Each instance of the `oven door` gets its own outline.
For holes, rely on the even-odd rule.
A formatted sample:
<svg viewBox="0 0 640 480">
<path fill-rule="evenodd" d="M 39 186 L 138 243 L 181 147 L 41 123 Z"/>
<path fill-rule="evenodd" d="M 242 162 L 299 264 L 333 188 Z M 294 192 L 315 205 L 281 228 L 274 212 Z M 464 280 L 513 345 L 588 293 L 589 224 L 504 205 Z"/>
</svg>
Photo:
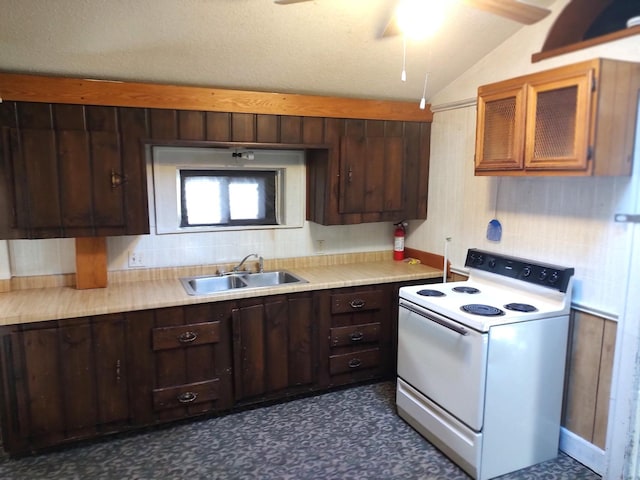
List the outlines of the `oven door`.
<svg viewBox="0 0 640 480">
<path fill-rule="evenodd" d="M 488 344 L 488 334 L 478 332 L 410 302 L 400 299 L 398 337 L 398 376 L 450 414 L 476 432 L 481 431 L 483 422 L 484 400 Z"/>
</svg>

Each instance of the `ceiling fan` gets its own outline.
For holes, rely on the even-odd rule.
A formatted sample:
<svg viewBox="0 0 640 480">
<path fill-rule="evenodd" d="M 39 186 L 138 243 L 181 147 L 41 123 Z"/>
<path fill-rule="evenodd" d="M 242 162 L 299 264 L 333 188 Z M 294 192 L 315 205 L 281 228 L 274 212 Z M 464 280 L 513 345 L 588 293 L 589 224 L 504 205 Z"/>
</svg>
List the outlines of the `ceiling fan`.
<svg viewBox="0 0 640 480">
<path fill-rule="evenodd" d="M 460 0 L 465 4 L 475 8 L 480 9 L 511 20 L 528 25 L 538 22 L 547 16 L 550 12 L 550 10 L 516 0 Z M 383 37 L 386 37 L 400 34 L 395 18 L 391 18 L 382 34 Z M 284 5 L 306 2 L 312 0 L 274 0 L 274 3 Z"/>
</svg>

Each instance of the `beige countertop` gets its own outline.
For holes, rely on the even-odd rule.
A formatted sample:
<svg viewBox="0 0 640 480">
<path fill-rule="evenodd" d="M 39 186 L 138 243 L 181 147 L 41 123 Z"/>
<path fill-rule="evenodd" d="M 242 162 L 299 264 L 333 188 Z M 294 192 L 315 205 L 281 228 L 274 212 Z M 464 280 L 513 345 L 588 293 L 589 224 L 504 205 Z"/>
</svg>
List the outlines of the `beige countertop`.
<svg viewBox="0 0 640 480">
<path fill-rule="evenodd" d="M 105 288 L 86 290 L 79 290 L 73 287 L 37 288 L 0 293 L 0 325 L 11 325 L 23 323 L 106 314 L 209 302 L 305 291 L 435 278 L 442 276 L 442 270 L 419 264 L 383 260 L 379 261 L 320 266 L 303 266 L 286 269 L 309 282 L 283 286 L 233 290 L 229 292 L 198 296 L 191 296 L 187 294 L 178 278 L 111 283 Z"/>
</svg>

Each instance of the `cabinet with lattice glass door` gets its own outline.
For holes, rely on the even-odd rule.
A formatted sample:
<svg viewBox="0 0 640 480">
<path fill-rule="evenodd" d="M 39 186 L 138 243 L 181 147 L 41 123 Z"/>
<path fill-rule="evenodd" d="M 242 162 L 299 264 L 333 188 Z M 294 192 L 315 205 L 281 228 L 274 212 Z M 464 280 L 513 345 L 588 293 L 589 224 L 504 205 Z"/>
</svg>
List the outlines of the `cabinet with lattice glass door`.
<svg viewBox="0 0 640 480">
<path fill-rule="evenodd" d="M 640 64 L 606 59 L 595 59 L 479 87 L 475 169 L 475 175 L 530 175 L 617 176 L 631 174 L 638 95 L 640 88 Z"/>
<path fill-rule="evenodd" d="M 475 165 L 476 171 L 515 170 L 521 170 L 523 166 L 524 132 L 525 122 L 525 107 L 524 103 L 525 91 L 522 86 L 505 89 L 499 86 L 495 88 L 489 87 L 481 87 L 478 98 L 478 121 L 476 141 L 476 152 Z"/>
<path fill-rule="evenodd" d="M 589 140 L 591 96 L 594 85 L 593 69 L 588 69 L 583 72 L 554 80 L 543 79 L 527 84 L 527 117 L 526 124 L 524 165 L 526 170 L 586 170 L 591 159 Z"/>
</svg>

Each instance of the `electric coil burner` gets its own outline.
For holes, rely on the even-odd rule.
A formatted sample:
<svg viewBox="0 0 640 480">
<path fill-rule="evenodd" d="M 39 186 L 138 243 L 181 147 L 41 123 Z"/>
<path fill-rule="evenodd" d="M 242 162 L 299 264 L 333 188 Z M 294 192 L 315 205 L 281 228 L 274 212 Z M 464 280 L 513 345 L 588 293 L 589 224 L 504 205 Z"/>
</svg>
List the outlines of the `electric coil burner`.
<svg viewBox="0 0 640 480">
<path fill-rule="evenodd" d="M 498 308 L 487 305 L 481 304 L 470 304 L 459 307 L 464 311 L 475 315 L 488 316 L 498 316 L 503 315 L 506 313 Z"/>
<path fill-rule="evenodd" d="M 430 289 L 423 289 L 416 292 L 418 295 L 430 297 L 438 297 L 445 296 L 445 293 L 441 292 L 441 291 Z"/>
<path fill-rule="evenodd" d="M 537 310 L 535 306 L 527 304 L 519 303 L 510 303 L 506 305 L 505 304 L 504 308 L 515 311 L 524 312 L 533 312 Z"/>
<path fill-rule="evenodd" d="M 480 291 L 478 288 L 466 286 L 460 286 L 452 288 L 453 292 L 472 294 L 480 293 Z"/>
<path fill-rule="evenodd" d="M 474 249 L 469 249 L 465 263 L 470 275 L 467 281 L 403 287 L 399 291 L 397 408 L 399 415 L 475 479 L 486 480 L 557 457 L 558 449 L 573 269 Z"/>
</svg>

